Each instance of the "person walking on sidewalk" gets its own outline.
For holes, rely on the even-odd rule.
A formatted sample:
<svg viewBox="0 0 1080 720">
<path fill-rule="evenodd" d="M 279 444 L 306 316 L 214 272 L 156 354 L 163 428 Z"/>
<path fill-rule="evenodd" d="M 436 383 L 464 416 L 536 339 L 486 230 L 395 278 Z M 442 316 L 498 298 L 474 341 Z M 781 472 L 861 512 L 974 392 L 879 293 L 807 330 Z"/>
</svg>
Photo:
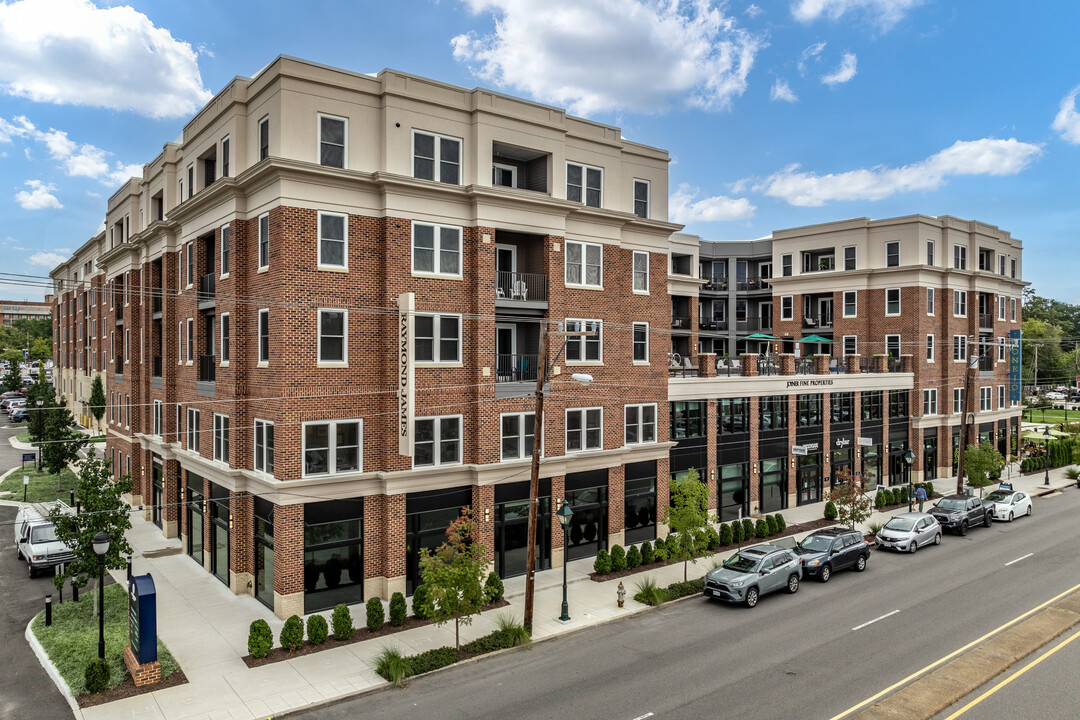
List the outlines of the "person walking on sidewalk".
<svg viewBox="0 0 1080 720">
<path fill-rule="evenodd" d="M 918 502 L 919 513 L 923 512 L 924 501 L 927 499 L 927 494 L 925 488 L 919 485 L 915 492 L 915 497 Z"/>
</svg>

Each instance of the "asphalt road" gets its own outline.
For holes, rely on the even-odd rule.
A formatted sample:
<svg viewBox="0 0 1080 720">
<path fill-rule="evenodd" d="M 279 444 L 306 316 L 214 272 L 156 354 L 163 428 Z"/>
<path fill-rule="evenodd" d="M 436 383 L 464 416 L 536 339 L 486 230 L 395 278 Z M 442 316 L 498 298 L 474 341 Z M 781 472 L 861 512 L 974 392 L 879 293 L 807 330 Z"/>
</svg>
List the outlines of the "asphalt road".
<svg viewBox="0 0 1080 720">
<path fill-rule="evenodd" d="M 843 572 L 826 585 L 806 582 L 796 595 L 766 595 L 754 611 L 696 598 L 644 614 L 412 681 L 406 689 L 369 694 L 303 715 L 314 718 L 545 718 L 575 717 L 620 720 L 641 718 L 762 717 L 830 718 L 1077 583 L 1080 573 L 1080 539 L 1074 530 L 1080 492 L 1072 488 L 1054 497 L 1035 499 L 1034 517 L 971 530 L 967 537 L 946 536 L 941 546 L 924 548 L 913 556 L 874 551 L 866 573 Z"/>
</svg>

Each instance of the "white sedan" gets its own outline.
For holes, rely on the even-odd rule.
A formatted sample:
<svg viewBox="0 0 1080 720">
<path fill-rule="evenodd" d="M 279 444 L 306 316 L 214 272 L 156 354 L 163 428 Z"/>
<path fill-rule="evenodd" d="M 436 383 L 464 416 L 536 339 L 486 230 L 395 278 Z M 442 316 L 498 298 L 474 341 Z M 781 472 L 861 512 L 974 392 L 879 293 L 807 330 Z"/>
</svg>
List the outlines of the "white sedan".
<svg viewBox="0 0 1080 720">
<path fill-rule="evenodd" d="M 995 520 L 1006 520 L 1010 522 L 1016 517 L 1022 515 L 1030 516 L 1032 512 L 1032 506 L 1031 497 L 1026 493 L 1017 491 L 1003 490 L 998 489 L 988 494 L 984 499 L 984 503 L 991 506 Z"/>
<path fill-rule="evenodd" d="M 1052 391 L 1045 394 L 1046 399 L 1051 400 L 1066 400 L 1067 396 L 1062 392 Z"/>
</svg>

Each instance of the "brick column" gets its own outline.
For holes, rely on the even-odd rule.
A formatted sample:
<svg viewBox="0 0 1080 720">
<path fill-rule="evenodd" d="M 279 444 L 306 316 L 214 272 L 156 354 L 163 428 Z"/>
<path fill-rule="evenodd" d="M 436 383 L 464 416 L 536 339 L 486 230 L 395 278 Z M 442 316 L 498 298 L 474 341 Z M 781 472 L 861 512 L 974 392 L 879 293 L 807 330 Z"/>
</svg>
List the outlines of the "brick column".
<svg viewBox="0 0 1080 720">
<path fill-rule="evenodd" d="M 495 523 L 494 510 L 494 485 L 472 486 L 472 499 L 471 504 L 473 515 L 478 531 L 478 540 L 486 550 L 486 556 L 489 561 L 494 562 L 494 546 L 495 540 L 494 527 Z"/>
<path fill-rule="evenodd" d="M 382 597 L 388 598 L 395 592 L 406 593 L 406 496 L 402 494 L 386 496 L 384 535 L 386 540 L 385 551 L 385 563 L 386 589 Z"/>
<path fill-rule="evenodd" d="M 622 464 L 608 469 L 608 549 L 616 545 L 624 546 L 625 534 L 625 504 L 624 497 L 625 469 Z"/>
<path fill-rule="evenodd" d="M 828 375 L 830 372 L 830 364 L 831 358 L 829 355 L 819 354 L 814 356 L 813 361 L 813 373 L 819 375 Z"/>
<path fill-rule="evenodd" d="M 797 443 L 797 408 L 798 396 L 790 394 L 787 398 L 788 404 L 788 447 L 786 460 L 787 466 L 787 507 L 791 508 L 797 506 L 798 489 L 796 476 L 797 470 L 798 457 L 791 454 L 790 447 Z M 794 360 L 794 356 L 786 356 Z"/>
<path fill-rule="evenodd" d="M 656 470 L 657 474 L 656 481 L 657 537 L 667 537 L 669 530 L 668 526 L 661 521 L 664 510 L 670 503 L 670 455 L 656 460 Z"/>
<path fill-rule="evenodd" d="M 759 375 L 758 362 L 758 354 L 747 353 L 740 356 L 741 375 L 745 377 L 753 377 Z"/>
<path fill-rule="evenodd" d="M 924 466 L 925 449 L 923 439 L 923 430 L 911 424 L 909 427 L 909 444 L 915 455 L 915 459 L 911 467 L 911 482 L 916 483 L 923 482 L 924 478 Z"/>
<path fill-rule="evenodd" d="M 301 503 L 293 505 L 275 505 L 274 510 L 274 612 L 277 617 L 285 619 L 294 614 L 304 615 L 304 570 L 303 563 L 304 541 L 304 507 Z"/>
<path fill-rule="evenodd" d="M 234 594 L 254 595 L 254 496 L 249 493 L 230 491 L 230 531 L 229 535 L 230 549 L 230 588 Z"/>
<path fill-rule="evenodd" d="M 564 562 L 563 531 L 560 523 L 554 517 L 550 527 L 548 540 L 551 551 L 551 568 L 561 568 Z M 551 509 L 554 513 L 560 507 L 565 495 L 565 475 L 551 477 Z M 538 523 L 538 542 L 543 543 L 543 538 L 539 536 L 540 527 Z"/>
<path fill-rule="evenodd" d="M 795 374 L 795 356 L 792 354 L 778 354 L 778 360 L 779 374 L 781 375 L 790 376 Z"/>
<path fill-rule="evenodd" d="M 173 538 L 182 535 L 186 536 L 186 527 L 182 527 L 182 523 L 186 523 L 186 515 L 181 504 L 184 497 L 181 480 L 179 462 L 174 460 L 163 460 L 162 467 L 162 485 L 163 489 L 162 528 L 164 537 Z"/>
<path fill-rule="evenodd" d="M 831 462 L 832 447 L 831 440 L 831 393 L 826 392 L 822 394 L 822 408 L 823 430 L 821 450 L 822 454 L 822 465 L 821 472 L 823 478 L 829 478 L 829 483 L 827 484 L 823 481 L 823 500 L 825 494 L 831 486 L 832 481 Z"/>
<path fill-rule="evenodd" d="M 208 573 L 211 572 L 213 550 L 211 530 L 211 513 L 213 509 L 210 499 L 210 479 L 203 477 L 203 501 L 202 505 L 203 511 L 203 564 L 204 568 Z"/>
<path fill-rule="evenodd" d="M 716 353 L 703 353 L 699 355 L 699 377 L 716 377 Z"/>
<path fill-rule="evenodd" d="M 152 455 L 149 450 L 145 450 L 140 453 L 141 457 L 141 466 L 143 469 L 143 520 L 147 522 L 152 522 L 153 504 L 153 474 Z"/>
<path fill-rule="evenodd" d="M 861 356 L 857 354 L 849 355 L 844 356 L 845 370 L 846 374 L 857 374 L 861 373 Z"/>
<path fill-rule="evenodd" d="M 906 373 L 914 373 L 914 363 L 912 355 L 901 355 L 901 372 Z"/>
<path fill-rule="evenodd" d="M 888 369 L 888 356 L 885 354 L 874 354 L 872 357 L 871 372 L 878 373 L 885 373 Z"/>
</svg>

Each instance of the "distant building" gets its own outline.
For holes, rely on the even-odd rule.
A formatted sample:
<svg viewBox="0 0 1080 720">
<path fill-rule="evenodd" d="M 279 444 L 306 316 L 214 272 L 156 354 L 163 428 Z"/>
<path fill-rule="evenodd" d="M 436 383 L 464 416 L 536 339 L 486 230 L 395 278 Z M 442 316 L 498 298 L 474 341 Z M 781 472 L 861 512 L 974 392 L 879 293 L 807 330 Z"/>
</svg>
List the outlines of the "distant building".
<svg viewBox="0 0 1080 720">
<path fill-rule="evenodd" d="M 0 302 L 0 319 L 5 326 L 9 326 L 17 319 L 47 319 L 51 316 L 53 307 L 52 296 L 47 296 L 44 302 L 35 302 L 25 301 L 17 303 L 13 302 Z"/>
</svg>

